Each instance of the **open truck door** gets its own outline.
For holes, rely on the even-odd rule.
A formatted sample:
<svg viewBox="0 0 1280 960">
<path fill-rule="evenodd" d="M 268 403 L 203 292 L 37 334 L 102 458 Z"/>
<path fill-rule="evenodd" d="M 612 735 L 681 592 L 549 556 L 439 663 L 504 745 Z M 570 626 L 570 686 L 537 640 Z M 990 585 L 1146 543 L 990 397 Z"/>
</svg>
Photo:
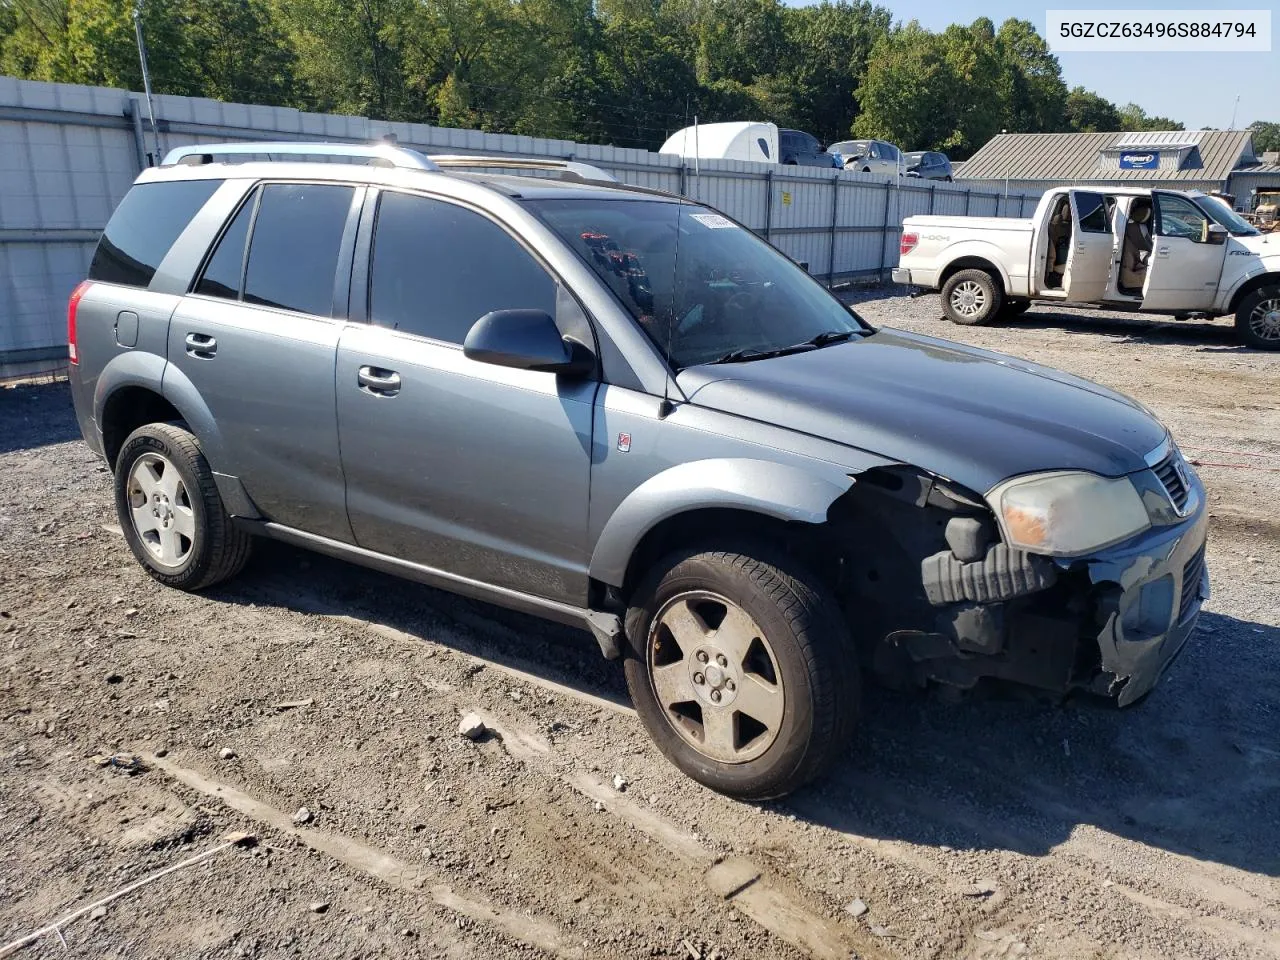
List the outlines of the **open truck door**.
<svg viewBox="0 0 1280 960">
<path fill-rule="evenodd" d="M 1073 234 L 1062 285 L 1068 300 L 1082 302 L 1094 302 L 1104 300 L 1114 260 L 1115 240 L 1104 194 L 1074 189 L 1069 191 L 1073 228 Z"/>
<path fill-rule="evenodd" d="M 1153 191 L 1154 219 L 1153 246 L 1143 290 L 1142 310 L 1172 312 L 1203 310 L 1212 308 L 1225 261 L 1227 230 L 1213 221 L 1187 197 L 1161 191 Z"/>
</svg>

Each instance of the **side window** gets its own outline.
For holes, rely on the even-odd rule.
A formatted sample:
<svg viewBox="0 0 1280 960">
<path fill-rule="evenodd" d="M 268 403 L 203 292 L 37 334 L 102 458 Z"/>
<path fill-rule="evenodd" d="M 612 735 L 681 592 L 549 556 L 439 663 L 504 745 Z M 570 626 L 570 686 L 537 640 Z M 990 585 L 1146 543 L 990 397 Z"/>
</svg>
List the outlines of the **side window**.
<svg viewBox="0 0 1280 960">
<path fill-rule="evenodd" d="M 769 145 L 765 138 L 758 138 L 757 141 L 758 146 L 766 159 L 771 159 Z"/>
<path fill-rule="evenodd" d="M 370 320 L 379 325 L 460 345 L 475 322 L 487 313 L 501 309 L 538 309 L 555 316 L 557 282 L 501 227 L 481 215 L 451 203 L 407 194 L 386 191 L 381 197 L 374 234 L 370 279 Z"/>
<path fill-rule="evenodd" d="M 1201 210 L 1185 198 L 1163 193 L 1156 193 L 1157 223 L 1156 233 L 1161 236 L 1187 238 L 1199 242 L 1204 234 L 1208 221 Z"/>
<path fill-rule="evenodd" d="M 244 255 L 249 228 L 259 194 L 259 190 L 253 190 L 245 200 L 219 240 L 194 291 L 195 293 L 237 300 L 241 293 L 244 264 Z"/>
<path fill-rule="evenodd" d="M 1110 227 L 1103 195 L 1088 192 L 1076 191 L 1074 195 L 1081 231 L 1092 233 L 1110 233 Z"/>
<path fill-rule="evenodd" d="M 132 187 L 111 217 L 95 251 L 89 271 L 89 279 L 138 287 L 148 286 L 161 262 L 178 237 L 205 203 L 222 184 L 220 179 L 144 183 Z"/>
<path fill-rule="evenodd" d="M 872 141 L 868 146 L 868 154 L 871 158 L 878 159 L 881 157 L 878 144 Z"/>
<path fill-rule="evenodd" d="M 327 184 L 272 184 L 262 188 L 258 211 L 250 244 L 245 280 L 244 302 L 324 316 L 331 315 L 338 254 L 354 191 L 353 187 Z"/>
</svg>

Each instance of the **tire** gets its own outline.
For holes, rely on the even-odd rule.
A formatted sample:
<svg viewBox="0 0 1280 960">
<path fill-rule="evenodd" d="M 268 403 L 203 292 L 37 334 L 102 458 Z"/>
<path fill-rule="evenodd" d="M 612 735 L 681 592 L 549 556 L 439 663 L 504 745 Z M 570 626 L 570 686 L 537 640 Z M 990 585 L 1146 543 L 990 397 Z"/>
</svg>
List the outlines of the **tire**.
<svg viewBox="0 0 1280 960">
<path fill-rule="evenodd" d="M 955 323 L 963 325 L 981 325 L 990 322 L 999 312 L 1004 300 L 1001 283 L 985 271 L 978 269 L 965 269 L 957 272 L 948 278 L 941 291 L 943 311 L 948 319 Z"/>
<path fill-rule="evenodd" d="M 1238 339 L 1247 346 L 1263 350 L 1280 350 L 1280 286 L 1264 286 L 1248 294 L 1240 301 L 1235 317 L 1235 326 Z"/>
<path fill-rule="evenodd" d="M 178 424 L 154 423 L 138 428 L 126 439 L 117 458 L 114 481 L 116 507 L 123 533 L 136 559 L 152 577 L 165 585 L 188 591 L 201 590 L 232 577 L 242 569 L 251 552 L 252 538 L 236 527 L 223 506 L 210 467 L 195 436 Z"/>
<path fill-rule="evenodd" d="M 818 775 L 841 753 L 853 731 L 861 699 L 860 676 L 856 653 L 834 599 L 811 577 L 761 544 L 744 544 L 736 550 L 681 551 L 664 558 L 637 588 L 626 617 L 628 646 L 624 669 L 634 705 L 657 746 L 684 773 L 714 790 L 740 799 L 760 801 L 786 795 Z"/>
</svg>

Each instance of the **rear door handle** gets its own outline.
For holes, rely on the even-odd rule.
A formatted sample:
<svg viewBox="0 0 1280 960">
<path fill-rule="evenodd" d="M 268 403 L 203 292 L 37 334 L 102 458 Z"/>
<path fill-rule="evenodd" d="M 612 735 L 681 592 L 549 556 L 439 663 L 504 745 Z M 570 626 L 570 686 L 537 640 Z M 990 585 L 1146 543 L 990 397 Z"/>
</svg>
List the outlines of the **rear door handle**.
<svg viewBox="0 0 1280 960">
<path fill-rule="evenodd" d="M 199 358 L 212 358 L 217 351 L 217 340 L 212 336 L 193 332 L 188 334 L 185 339 L 186 354 Z"/>
<path fill-rule="evenodd" d="M 398 372 L 370 366 L 361 366 L 358 371 L 358 383 L 361 389 L 374 395 L 390 397 L 397 395 L 401 387 L 401 378 Z"/>
</svg>

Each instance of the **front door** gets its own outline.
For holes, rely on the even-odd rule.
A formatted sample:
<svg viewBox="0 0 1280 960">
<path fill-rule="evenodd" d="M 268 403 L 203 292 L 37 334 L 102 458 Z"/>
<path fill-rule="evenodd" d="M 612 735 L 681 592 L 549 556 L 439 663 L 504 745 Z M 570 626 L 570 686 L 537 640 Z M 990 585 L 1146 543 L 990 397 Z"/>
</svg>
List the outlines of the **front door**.
<svg viewBox="0 0 1280 960">
<path fill-rule="evenodd" d="M 1226 244 L 1210 242 L 1209 225 L 1212 221 L 1188 197 L 1156 190 L 1153 194 L 1154 214 L 1153 249 L 1148 266 L 1141 310 L 1166 312 L 1204 310 L 1212 307 L 1225 261 Z"/>
<path fill-rule="evenodd" d="M 1106 292 L 1114 257 L 1114 239 L 1104 195 L 1090 191 L 1070 190 L 1072 237 L 1062 284 L 1068 300 L 1089 303 L 1102 300 Z"/>
<path fill-rule="evenodd" d="M 549 312 L 562 325 L 586 326 L 586 317 L 541 264 L 497 223 L 468 208 L 421 195 L 383 191 L 374 217 L 365 214 L 372 240 L 367 285 L 354 284 L 353 299 L 366 297 L 368 323 L 348 325 L 338 346 L 337 409 L 349 515 L 356 540 L 361 547 L 488 583 L 578 605 L 586 604 L 592 423 L 597 381 L 501 367 L 468 359 L 460 347 L 473 323 L 492 310 L 528 308 Z"/>
<path fill-rule="evenodd" d="M 335 403 L 334 368 L 346 297 L 335 311 L 335 290 L 346 291 L 348 273 L 338 269 L 344 247 L 348 268 L 363 188 L 334 184 L 280 183 L 261 186 L 250 194 L 223 231 L 191 292 L 179 304 L 169 324 L 168 360 L 190 380 L 214 418 L 224 451 L 220 468 L 240 478 L 252 500 L 268 519 L 312 533 L 351 542 L 339 456 Z"/>
</svg>

